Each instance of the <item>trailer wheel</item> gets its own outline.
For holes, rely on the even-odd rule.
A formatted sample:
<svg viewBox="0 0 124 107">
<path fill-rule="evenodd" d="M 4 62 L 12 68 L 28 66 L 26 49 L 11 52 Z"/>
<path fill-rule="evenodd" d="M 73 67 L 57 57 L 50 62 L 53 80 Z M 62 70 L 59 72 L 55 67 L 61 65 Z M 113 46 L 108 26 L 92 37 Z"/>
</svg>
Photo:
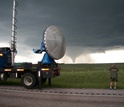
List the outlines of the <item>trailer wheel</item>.
<svg viewBox="0 0 124 107">
<path fill-rule="evenodd" d="M 36 84 L 36 77 L 31 73 L 25 73 L 22 77 L 22 84 L 25 88 L 30 89 L 32 89 Z"/>
<path fill-rule="evenodd" d="M 1 73 L 0 76 L 0 81 L 6 81 L 7 79 L 7 74 L 5 73 Z"/>
</svg>

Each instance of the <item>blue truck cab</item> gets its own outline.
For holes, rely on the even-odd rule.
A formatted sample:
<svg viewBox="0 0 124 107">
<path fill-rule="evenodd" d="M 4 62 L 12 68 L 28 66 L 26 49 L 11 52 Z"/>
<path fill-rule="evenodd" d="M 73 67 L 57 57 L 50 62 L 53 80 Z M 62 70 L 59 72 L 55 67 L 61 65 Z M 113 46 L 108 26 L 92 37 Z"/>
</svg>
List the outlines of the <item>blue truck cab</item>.
<svg viewBox="0 0 124 107">
<path fill-rule="evenodd" d="M 6 47 L 1 47 L 0 50 L 0 68 L 6 68 L 11 66 L 11 62 L 12 60 L 11 56 L 11 52 L 10 48 Z"/>
</svg>

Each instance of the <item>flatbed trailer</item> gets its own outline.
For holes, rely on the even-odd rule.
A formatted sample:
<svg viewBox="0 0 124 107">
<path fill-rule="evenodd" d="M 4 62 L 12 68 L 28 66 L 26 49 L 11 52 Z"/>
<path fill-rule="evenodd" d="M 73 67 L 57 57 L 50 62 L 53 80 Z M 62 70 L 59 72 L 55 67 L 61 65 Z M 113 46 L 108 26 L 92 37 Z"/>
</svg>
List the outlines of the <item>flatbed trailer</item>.
<svg viewBox="0 0 124 107">
<path fill-rule="evenodd" d="M 60 67 L 59 69 L 58 64 L 41 64 L 41 62 L 38 62 L 38 64 L 26 63 L 16 63 L 15 66 L 11 67 L 7 67 L 3 68 L 0 69 L 0 81 L 5 81 L 9 78 L 17 78 L 15 79 L 21 78 L 21 82 L 24 87 L 29 89 L 34 88 L 38 83 L 39 85 L 40 90 L 42 88 L 42 84 L 44 84 L 48 78 L 48 84 L 51 85 L 51 78 L 53 78 L 60 75 Z"/>
<path fill-rule="evenodd" d="M 39 84 L 39 88 L 42 88 L 42 84 L 46 82 L 47 78 L 48 80 L 49 85 L 51 85 L 51 78 L 53 78 L 60 75 L 60 68 L 59 68 L 57 63 L 44 64 L 40 62 L 36 63 L 38 64 L 33 64 L 29 62 L 18 63 L 14 63 L 14 65 L 12 65 L 12 58 L 11 49 L 8 47 L 0 47 L 0 81 L 5 81 L 9 78 L 17 78 L 15 79 L 21 78 L 22 85 L 26 88 L 30 89 L 31 88 L 35 87 L 38 83 Z"/>
</svg>

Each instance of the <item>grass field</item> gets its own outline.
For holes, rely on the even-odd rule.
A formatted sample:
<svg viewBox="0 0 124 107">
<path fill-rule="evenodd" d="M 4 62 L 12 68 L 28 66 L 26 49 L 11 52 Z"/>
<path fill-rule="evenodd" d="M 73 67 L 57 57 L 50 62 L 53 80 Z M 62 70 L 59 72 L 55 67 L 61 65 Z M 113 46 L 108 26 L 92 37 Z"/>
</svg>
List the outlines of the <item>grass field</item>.
<svg viewBox="0 0 124 107">
<path fill-rule="evenodd" d="M 56 78 L 53 78 L 52 81 L 52 86 L 50 87 L 61 88 L 105 88 L 103 89 L 109 88 L 110 77 L 109 70 L 108 70 L 111 66 L 111 64 L 62 64 L 60 65 L 61 69 L 61 76 Z M 117 64 L 118 70 L 119 68 L 118 77 L 118 88 L 120 89 L 124 89 L 124 64 Z M 5 82 L 1 84 L 5 84 L 9 85 L 9 84 L 16 85 L 21 85 L 20 82 L 20 80 L 9 80 L 5 83 Z M 45 82 L 44 87 L 48 87 L 48 84 L 46 83 Z"/>
<path fill-rule="evenodd" d="M 52 87 L 59 87 L 63 88 L 61 87 L 70 88 L 109 88 L 110 77 L 109 70 L 108 70 L 111 66 L 113 64 L 66 64 L 68 65 L 64 64 L 66 65 L 60 65 L 62 69 L 61 72 L 61 76 L 57 78 L 52 79 Z M 119 89 L 123 89 L 124 87 L 124 64 L 117 64 L 118 70 L 119 68 L 118 77 L 119 77 L 118 80 L 118 87 Z"/>
</svg>

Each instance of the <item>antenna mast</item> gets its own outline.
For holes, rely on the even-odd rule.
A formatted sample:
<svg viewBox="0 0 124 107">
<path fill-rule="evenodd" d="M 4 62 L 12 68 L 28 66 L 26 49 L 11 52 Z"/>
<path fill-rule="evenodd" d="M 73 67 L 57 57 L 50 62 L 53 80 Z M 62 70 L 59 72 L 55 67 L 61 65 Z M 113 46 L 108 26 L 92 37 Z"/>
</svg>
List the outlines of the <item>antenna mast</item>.
<svg viewBox="0 0 124 107">
<path fill-rule="evenodd" d="M 18 4 L 16 0 L 13 0 L 13 10 L 12 23 L 12 29 L 11 42 L 11 46 L 12 60 L 12 66 L 14 63 L 15 54 L 17 53 L 16 46 L 16 39 L 18 39 L 14 36 L 18 33 L 16 32 L 17 26 L 16 27 L 17 19 L 16 18 L 17 12 L 16 8 Z"/>
</svg>

